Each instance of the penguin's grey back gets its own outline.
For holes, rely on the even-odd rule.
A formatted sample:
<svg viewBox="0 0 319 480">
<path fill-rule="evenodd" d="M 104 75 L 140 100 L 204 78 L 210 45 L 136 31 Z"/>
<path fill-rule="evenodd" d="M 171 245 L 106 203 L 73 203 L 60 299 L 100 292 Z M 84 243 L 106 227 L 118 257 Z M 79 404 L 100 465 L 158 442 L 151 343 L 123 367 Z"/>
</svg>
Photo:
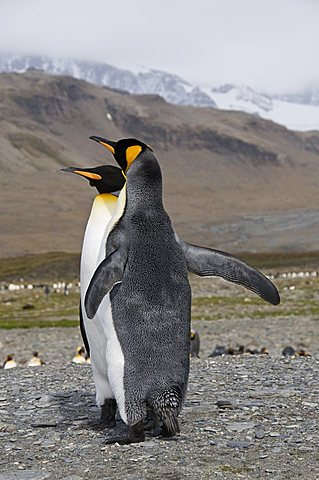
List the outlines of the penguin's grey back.
<svg viewBox="0 0 319 480">
<path fill-rule="evenodd" d="M 129 251 L 122 282 L 114 287 L 111 293 L 112 312 L 114 325 L 124 356 L 124 384 L 127 404 L 136 398 L 153 403 L 164 392 L 175 390 L 182 400 L 185 394 L 189 370 L 189 340 L 191 295 L 186 263 L 181 249 L 176 241 L 170 220 L 162 205 L 161 179 L 155 178 L 152 168 L 156 169 L 157 161 L 154 156 L 155 162 L 146 172 L 141 160 L 135 161 L 128 172 L 126 209 L 123 216 L 117 225 L 117 229 L 125 229 L 125 236 L 129 241 Z M 143 170 L 139 176 L 139 169 Z"/>
</svg>

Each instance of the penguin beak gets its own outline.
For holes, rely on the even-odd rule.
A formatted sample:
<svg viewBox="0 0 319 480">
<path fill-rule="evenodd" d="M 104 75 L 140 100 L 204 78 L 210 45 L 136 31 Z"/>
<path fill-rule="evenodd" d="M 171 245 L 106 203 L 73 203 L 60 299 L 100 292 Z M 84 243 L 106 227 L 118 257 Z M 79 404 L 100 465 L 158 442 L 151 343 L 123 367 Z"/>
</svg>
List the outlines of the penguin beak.
<svg viewBox="0 0 319 480">
<path fill-rule="evenodd" d="M 84 170 L 86 169 L 82 169 L 75 167 L 63 167 L 65 168 L 61 168 L 60 171 L 66 171 L 64 172 L 74 173 L 82 176 L 90 180 L 100 180 L 102 179 L 101 175 Z"/>
<path fill-rule="evenodd" d="M 114 155 L 115 153 L 116 142 L 111 141 L 97 136 L 92 136 L 88 137 L 92 140 L 93 140 L 100 144 L 106 148 Z"/>
</svg>

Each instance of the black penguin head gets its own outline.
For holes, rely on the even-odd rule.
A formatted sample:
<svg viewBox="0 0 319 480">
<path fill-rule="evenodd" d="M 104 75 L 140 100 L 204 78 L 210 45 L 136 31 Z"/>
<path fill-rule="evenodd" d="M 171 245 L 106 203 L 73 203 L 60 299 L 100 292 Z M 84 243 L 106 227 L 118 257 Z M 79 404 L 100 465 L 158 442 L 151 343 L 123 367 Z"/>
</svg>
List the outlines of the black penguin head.
<svg viewBox="0 0 319 480">
<path fill-rule="evenodd" d="M 92 136 L 89 138 L 95 141 L 102 145 L 106 148 L 113 153 L 115 159 L 125 173 L 127 171 L 134 160 L 138 157 L 140 153 L 146 150 L 153 151 L 149 146 L 137 139 L 131 138 L 122 139 L 116 142 L 105 139 L 101 137 L 96 136 Z"/>
<path fill-rule="evenodd" d="M 116 192 L 122 189 L 125 183 L 125 179 L 120 168 L 113 166 L 108 165 L 104 165 L 93 168 L 66 167 L 60 170 L 80 175 L 84 177 L 89 181 L 90 185 L 96 188 L 100 194 Z"/>
</svg>

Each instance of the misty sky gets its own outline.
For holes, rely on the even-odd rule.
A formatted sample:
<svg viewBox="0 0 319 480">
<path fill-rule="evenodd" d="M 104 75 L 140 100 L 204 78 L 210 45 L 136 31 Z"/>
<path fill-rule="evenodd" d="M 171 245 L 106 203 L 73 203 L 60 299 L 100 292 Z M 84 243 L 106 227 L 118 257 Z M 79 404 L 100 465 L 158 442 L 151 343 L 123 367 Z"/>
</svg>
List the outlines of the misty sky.
<svg viewBox="0 0 319 480">
<path fill-rule="evenodd" d="M 312 84 L 319 86 L 319 0 L 118 0 L 0 0 L 0 50 L 21 53 L 32 53 L 89 59 L 128 68 L 132 65 L 142 65 L 175 73 L 190 81 L 203 85 L 216 85 L 228 82 L 243 83 L 267 92 L 289 92 L 301 89 Z"/>
</svg>

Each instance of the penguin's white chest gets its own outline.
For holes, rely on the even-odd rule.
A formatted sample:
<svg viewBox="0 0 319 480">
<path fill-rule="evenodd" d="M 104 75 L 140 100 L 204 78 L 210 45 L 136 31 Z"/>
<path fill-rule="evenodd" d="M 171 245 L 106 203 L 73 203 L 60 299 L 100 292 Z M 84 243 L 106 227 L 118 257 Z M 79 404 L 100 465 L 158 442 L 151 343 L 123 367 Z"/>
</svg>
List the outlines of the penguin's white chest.
<svg viewBox="0 0 319 480">
<path fill-rule="evenodd" d="M 98 259 L 101 246 L 108 225 L 116 209 L 117 197 L 109 194 L 101 194 L 96 197 L 93 203 L 91 213 L 86 228 L 83 243 L 81 259 L 80 279 L 81 285 L 81 300 L 84 296 L 90 281 L 98 265 Z M 83 303 L 82 305 L 82 312 L 83 310 Z"/>
<path fill-rule="evenodd" d="M 104 298 L 95 317 L 91 320 L 87 318 L 84 305 L 85 294 L 91 279 L 97 267 L 105 259 L 105 246 L 109 234 L 124 212 L 126 198 L 125 187 L 118 198 L 111 195 L 100 195 L 95 198 L 87 225 L 84 238 L 81 259 L 81 270 L 80 274 L 81 284 L 81 302 L 83 319 L 91 353 L 91 360 L 96 390 L 97 405 L 103 405 L 104 399 L 115 396 L 122 418 L 126 421 L 123 378 L 124 374 L 124 356 L 115 331 L 112 316 L 112 311 L 109 294 Z"/>
</svg>

